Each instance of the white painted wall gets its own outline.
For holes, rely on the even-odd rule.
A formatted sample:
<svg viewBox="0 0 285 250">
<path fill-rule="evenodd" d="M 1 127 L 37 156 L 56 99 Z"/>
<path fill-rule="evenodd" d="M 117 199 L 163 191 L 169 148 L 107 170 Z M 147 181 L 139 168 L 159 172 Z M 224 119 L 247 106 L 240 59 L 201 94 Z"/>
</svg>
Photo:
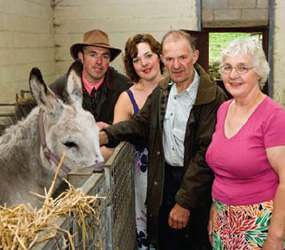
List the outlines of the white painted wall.
<svg viewBox="0 0 285 250">
<path fill-rule="evenodd" d="M 21 89 L 29 89 L 28 82 L 29 73 L 32 67 L 37 66 L 42 70 L 43 75 L 47 82 L 55 78 L 55 51 L 54 42 L 53 19 L 53 10 L 50 0 L 0 0 L 0 88 L 0 102 L 11 102 L 15 101 L 15 95 Z"/>
<path fill-rule="evenodd" d="M 69 51 L 70 46 L 74 43 L 82 41 L 83 33 L 94 28 L 102 29 L 109 34 L 111 44 L 123 49 L 127 38 L 136 33 L 149 32 L 160 41 L 163 35 L 170 29 L 196 29 L 196 0 L 190 0 L 75 0 L 0 0 L 0 90 L 0 102 L 11 102 L 15 100 L 15 94 L 21 89 L 28 89 L 28 76 L 31 68 L 37 66 L 41 69 L 47 84 L 66 72 L 72 61 Z M 285 106 L 285 43 L 285 31 L 284 22 L 285 0 L 275 0 L 276 7 L 275 20 L 274 61 L 274 99 Z M 120 71 L 124 73 L 121 56 L 120 56 L 111 64 Z"/>
<path fill-rule="evenodd" d="M 283 0 L 275 0 L 275 26 L 274 53 L 274 69 L 273 73 L 274 77 L 274 85 L 273 87 L 274 99 L 284 107 L 285 107 L 285 51 L 285 28 L 284 24 L 285 18 L 284 14 L 285 12 L 285 1 Z"/>
<path fill-rule="evenodd" d="M 66 72 L 72 61 L 69 51 L 70 46 L 74 43 L 82 41 L 84 32 L 96 28 L 101 29 L 108 33 L 112 45 L 124 49 L 125 43 L 128 37 L 136 33 L 149 32 L 160 41 L 163 35 L 170 29 L 196 29 L 196 11 L 195 0 L 98 0 L 0 0 L 0 90 L 0 103 L 15 102 L 15 95 L 21 89 L 28 90 L 28 76 L 32 67 L 36 66 L 40 68 L 47 84 Z M 122 61 L 120 56 L 111 64 L 118 70 L 124 73 Z"/>
<path fill-rule="evenodd" d="M 133 34 L 146 32 L 151 33 L 159 42 L 165 33 L 171 29 L 191 29 L 196 30 L 196 0 L 103 0 L 60 0 L 56 5 L 54 14 L 55 20 L 56 68 L 59 75 L 64 73 L 72 61 L 69 51 L 70 46 L 74 43 L 78 42 L 82 42 L 84 32 L 97 28 L 102 30 L 108 33 L 111 45 L 115 46 L 123 50 L 127 39 Z M 111 64 L 118 70 L 124 73 L 121 55 Z"/>
</svg>

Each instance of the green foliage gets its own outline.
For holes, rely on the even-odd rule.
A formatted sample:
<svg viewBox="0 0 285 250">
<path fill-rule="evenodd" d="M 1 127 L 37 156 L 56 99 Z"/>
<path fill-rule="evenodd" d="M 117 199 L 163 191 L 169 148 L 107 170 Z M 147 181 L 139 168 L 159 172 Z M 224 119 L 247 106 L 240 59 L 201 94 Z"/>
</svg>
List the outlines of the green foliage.
<svg viewBox="0 0 285 250">
<path fill-rule="evenodd" d="M 211 76 L 215 79 L 221 79 L 221 77 L 219 73 L 221 51 L 226 48 L 227 45 L 233 40 L 239 38 L 247 38 L 253 36 L 260 40 L 261 38 L 261 33 L 256 33 L 234 32 L 220 32 L 212 33 L 213 32 L 209 33 L 209 72 Z"/>
<path fill-rule="evenodd" d="M 209 52 L 210 58 L 209 56 L 210 62 L 215 61 L 219 61 L 220 59 L 220 54 L 223 49 L 233 40 L 239 38 L 247 38 L 251 36 L 251 34 L 250 33 L 238 32 L 233 33 L 225 32 L 220 32 L 216 33 L 209 33 Z"/>
<path fill-rule="evenodd" d="M 221 76 L 219 72 L 220 62 L 218 61 L 212 61 L 211 63 L 210 61 L 209 68 L 209 73 L 213 78 L 214 79 L 221 79 Z"/>
</svg>

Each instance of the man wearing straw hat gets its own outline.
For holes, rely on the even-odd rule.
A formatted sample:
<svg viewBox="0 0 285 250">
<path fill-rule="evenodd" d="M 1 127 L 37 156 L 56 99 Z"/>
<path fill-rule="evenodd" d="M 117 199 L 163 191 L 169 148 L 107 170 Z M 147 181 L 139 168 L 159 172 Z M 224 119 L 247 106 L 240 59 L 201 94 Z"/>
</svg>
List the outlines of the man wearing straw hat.
<svg viewBox="0 0 285 250">
<path fill-rule="evenodd" d="M 121 50 L 110 45 L 108 36 L 105 32 L 95 29 L 85 33 L 83 37 L 83 42 L 79 43 L 73 44 L 70 49 L 71 56 L 76 60 L 80 60 L 82 64 L 83 106 L 84 109 L 90 111 L 97 121 L 102 121 L 106 123 L 112 123 L 113 119 L 114 106 L 121 92 L 122 92 L 130 87 L 130 82 L 127 77 L 119 73 L 113 68 L 109 66 L 109 63 L 115 59 L 121 52 Z M 50 85 L 51 88 L 56 94 L 64 99 L 64 95 L 63 91 L 66 80 L 66 74 Z"/>
</svg>

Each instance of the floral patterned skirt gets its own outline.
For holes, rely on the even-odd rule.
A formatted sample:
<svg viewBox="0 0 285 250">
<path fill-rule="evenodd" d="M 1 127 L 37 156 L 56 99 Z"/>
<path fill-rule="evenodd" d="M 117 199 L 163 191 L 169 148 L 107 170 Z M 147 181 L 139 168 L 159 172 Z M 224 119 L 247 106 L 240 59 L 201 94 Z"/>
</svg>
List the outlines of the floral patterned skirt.
<svg viewBox="0 0 285 250">
<path fill-rule="evenodd" d="M 273 201 L 272 200 L 261 203 L 251 205 L 233 206 L 226 205 L 217 201 L 214 201 L 215 207 L 213 235 L 213 249 L 218 250 L 237 250 L 235 249 L 244 250 L 257 250 L 262 248 L 266 238 L 270 221 L 272 216 L 273 206 Z"/>
</svg>

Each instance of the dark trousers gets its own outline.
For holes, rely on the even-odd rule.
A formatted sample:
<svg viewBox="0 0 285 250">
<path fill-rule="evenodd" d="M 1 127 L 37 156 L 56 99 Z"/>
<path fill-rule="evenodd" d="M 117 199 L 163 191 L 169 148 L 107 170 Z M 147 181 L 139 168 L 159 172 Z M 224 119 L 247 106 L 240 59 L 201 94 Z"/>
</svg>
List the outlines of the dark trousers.
<svg viewBox="0 0 285 250">
<path fill-rule="evenodd" d="M 159 250 L 208 250 L 212 249 L 208 239 L 207 227 L 209 211 L 210 206 L 211 202 L 202 208 L 195 210 L 191 211 L 190 220 L 186 228 L 180 229 L 174 229 L 168 226 L 168 222 L 169 214 L 172 209 L 176 203 L 175 196 L 179 188 L 180 188 L 184 173 L 183 167 L 175 167 L 165 164 L 165 178 L 163 198 L 162 205 L 160 208 L 159 216 L 158 241 Z"/>
<path fill-rule="evenodd" d="M 159 222 L 159 229 L 158 236 L 159 250 L 189 250 L 189 246 L 187 244 L 187 234 L 186 229 L 174 229 L 169 226 L 168 223 L 169 214 L 172 209 L 176 203 L 175 198 L 176 193 L 180 187 L 182 180 L 184 172 L 184 167 L 175 167 L 171 166 L 166 163 L 165 166 L 165 173 L 164 188 L 162 206 L 160 207 Z"/>
</svg>

